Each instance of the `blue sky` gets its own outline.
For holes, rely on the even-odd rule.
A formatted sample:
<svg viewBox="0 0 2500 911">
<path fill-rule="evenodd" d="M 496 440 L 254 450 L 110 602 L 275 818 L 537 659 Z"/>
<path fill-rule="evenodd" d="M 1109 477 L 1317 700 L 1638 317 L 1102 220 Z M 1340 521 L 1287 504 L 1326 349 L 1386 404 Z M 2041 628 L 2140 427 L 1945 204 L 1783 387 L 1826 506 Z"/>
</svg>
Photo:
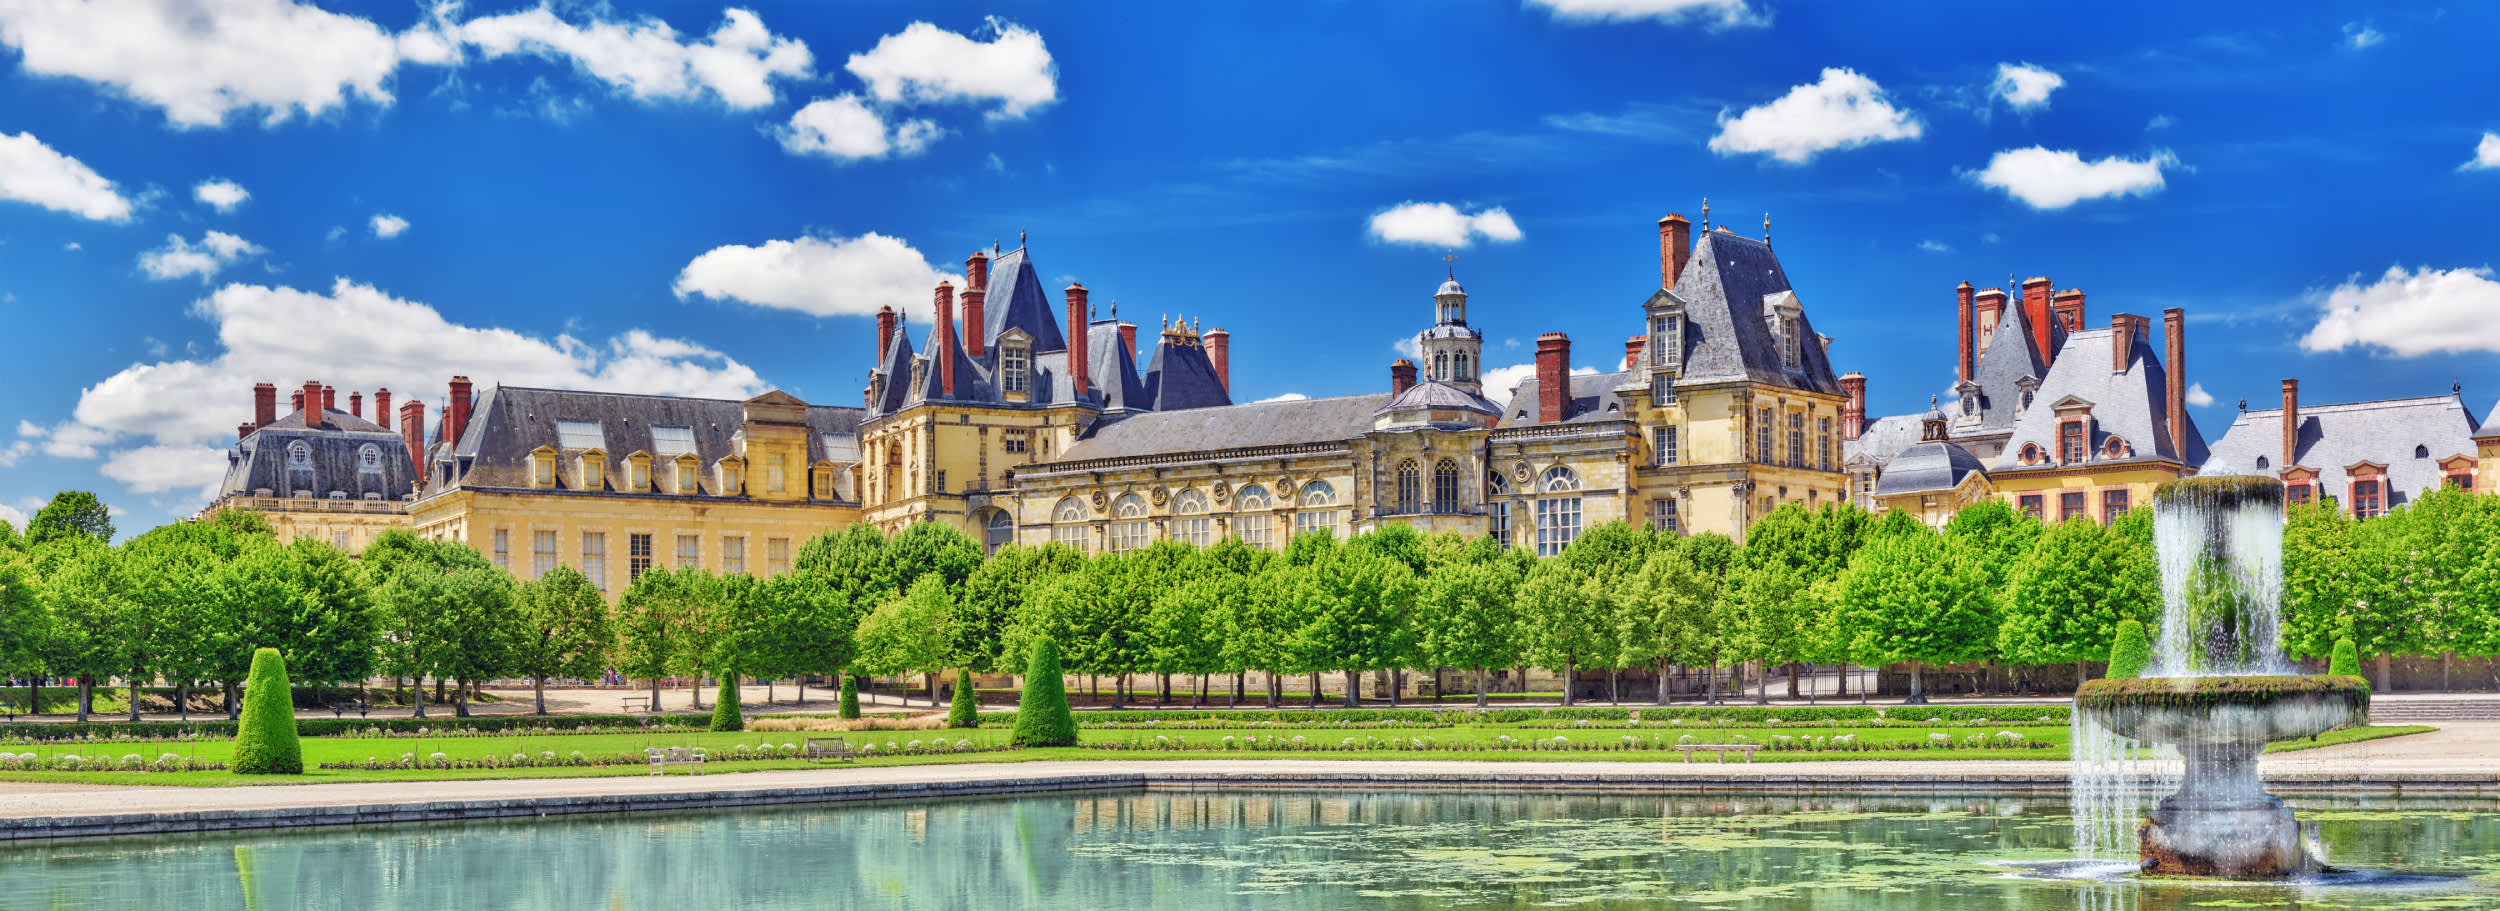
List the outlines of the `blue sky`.
<svg viewBox="0 0 2500 911">
<path fill-rule="evenodd" d="M 1135 323 L 1175 314 L 1232 330 L 1236 400 L 1383 388 L 1400 340 L 1422 326 L 1451 247 L 1494 366 L 1526 364 L 1539 332 L 1569 332 L 1580 366 L 1615 362 L 1656 279 L 1655 219 L 1671 210 L 1770 235 L 1838 367 L 1868 374 L 1875 413 L 1911 411 L 1951 382 L 1953 285 L 2041 275 L 2089 293 L 2090 319 L 2187 307 L 2199 425 L 2219 437 L 2240 398 L 2268 407 L 2281 377 L 2298 376 L 2310 403 L 2435 394 L 2460 381 L 2478 414 L 2500 397 L 2500 58 L 2488 52 L 2500 12 L 2482 5 L 1814 4 L 1729 0 L 1179 4 L 293 2 L 289 0 L 0 0 L 0 303 L 12 332 L 0 379 L 0 520 L 19 520 L 59 488 L 97 489 L 136 531 L 204 506 L 254 381 L 392 391 L 440 407 L 447 378 L 730 396 L 778 386 L 814 402 L 857 403 L 880 304 L 929 319 L 929 289 L 971 251 L 1025 233 L 1052 288 L 1077 279 Z"/>
</svg>

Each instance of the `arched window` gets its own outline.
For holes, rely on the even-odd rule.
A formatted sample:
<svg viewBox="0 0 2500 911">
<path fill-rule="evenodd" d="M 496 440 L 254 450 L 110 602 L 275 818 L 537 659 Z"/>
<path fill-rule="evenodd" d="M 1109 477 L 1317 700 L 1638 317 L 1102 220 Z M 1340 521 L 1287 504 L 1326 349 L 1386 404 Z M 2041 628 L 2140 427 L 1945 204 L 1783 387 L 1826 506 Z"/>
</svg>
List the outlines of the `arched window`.
<svg viewBox="0 0 2500 911">
<path fill-rule="evenodd" d="M 1542 477 L 1539 488 L 1547 492 L 1576 491 L 1580 489 L 1580 483 L 1575 473 L 1565 466 L 1556 466 L 1547 470 Z"/>
<path fill-rule="evenodd" d="M 1455 380 L 1462 382 L 1472 382 L 1474 377 L 1471 371 L 1470 359 L 1468 355 L 1462 352 L 1455 355 Z"/>
<path fill-rule="evenodd" d="M 1273 505 L 1269 492 L 1261 485 L 1251 484 L 1243 487 L 1234 494 L 1234 506 L 1236 514 L 1233 520 L 1233 528 L 1246 544 L 1263 549 L 1273 549 L 1276 545 L 1274 530 L 1274 517 L 1267 512 Z"/>
<path fill-rule="evenodd" d="M 1333 486 L 1322 480 L 1315 480 L 1303 485 L 1299 497 L 1300 510 L 1295 517 L 1295 534 L 1322 532 L 1341 537 L 1342 525 L 1342 511 L 1328 508 L 1335 505 L 1337 501 Z"/>
<path fill-rule="evenodd" d="M 1113 502 L 1111 511 L 1115 520 L 1108 527 L 1108 546 L 1114 553 L 1142 548 L 1148 543 L 1148 506 L 1144 498 L 1134 493 L 1123 495 Z"/>
<path fill-rule="evenodd" d="M 1204 492 L 1194 488 L 1181 491 L 1172 499 L 1172 539 L 1201 547 L 1213 543 L 1213 519 L 1207 516 L 1209 502 Z"/>
<path fill-rule="evenodd" d="M 1433 488 L 1433 512 L 1441 514 L 1451 514 L 1459 511 L 1459 470 L 1454 460 L 1444 459 L 1436 464 Z"/>
<path fill-rule="evenodd" d="M 1430 380 L 1445 380 L 1449 378 L 1448 370 L 1449 365 L 1447 352 L 1436 352 L 1433 357 Z"/>
<path fill-rule="evenodd" d="M 2255 460 L 2255 468 L 2261 471 L 2270 469 L 2270 462 L 2268 457 L 2261 455 Z"/>
<path fill-rule="evenodd" d="M 1083 500 L 1072 496 L 1063 499 L 1055 506 L 1052 517 L 1052 540 L 1066 545 L 1080 552 L 1087 551 L 1089 536 L 1085 523 L 1088 517 L 1088 510 Z"/>
<path fill-rule="evenodd" d="M 1013 541 L 1015 523 L 1012 516 L 1003 509 L 991 509 L 984 524 L 985 538 L 985 552 L 993 554 L 1001 547 Z"/>
<path fill-rule="evenodd" d="M 1336 501 L 1333 486 L 1323 480 L 1314 480 L 1303 486 L 1300 495 L 1300 505 L 1305 507 L 1334 505 Z"/>
<path fill-rule="evenodd" d="M 371 444 L 366 444 L 359 448 L 358 457 L 360 471 L 367 473 L 377 473 L 381 471 L 383 466 L 381 454 L 379 448 Z"/>
<path fill-rule="evenodd" d="M 289 443 L 287 450 L 287 464 L 290 469 L 309 470 L 312 466 L 312 460 L 309 446 L 300 439 Z"/>
<path fill-rule="evenodd" d="M 2414 457 L 2418 459 L 2425 459 L 2429 458 L 2430 454 L 2426 445 L 2417 445 L 2414 449 Z"/>
<path fill-rule="evenodd" d="M 1409 459 L 1400 463 L 1396 471 L 1396 501 L 1398 514 L 1414 514 L 1421 511 L 1421 490 L 1420 467 L 1415 460 Z"/>
<path fill-rule="evenodd" d="M 1581 499 L 1578 495 L 1580 483 L 1575 473 L 1562 465 L 1546 470 L 1540 481 L 1540 489 L 1547 495 L 1539 498 L 1535 503 L 1537 556 L 1544 557 L 1558 555 L 1575 539 L 1581 525 Z"/>
</svg>

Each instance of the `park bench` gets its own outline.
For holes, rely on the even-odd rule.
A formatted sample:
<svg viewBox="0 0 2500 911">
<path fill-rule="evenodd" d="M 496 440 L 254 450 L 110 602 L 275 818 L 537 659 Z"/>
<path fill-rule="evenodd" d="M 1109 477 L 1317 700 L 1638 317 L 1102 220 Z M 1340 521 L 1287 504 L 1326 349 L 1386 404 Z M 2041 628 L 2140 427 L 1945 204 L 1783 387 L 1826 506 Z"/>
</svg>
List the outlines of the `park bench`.
<svg viewBox="0 0 2500 911">
<path fill-rule="evenodd" d="M 1730 751 L 1741 751 L 1745 757 L 1745 761 L 1749 763 L 1753 761 L 1753 752 L 1761 747 L 1755 744 L 1679 744 L 1676 748 L 1684 752 L 1684 760 L 1689 764 L 1695 751 L 1710 751 L 1718 754 L 1719 762 L 1724 763 L 1726 753 Z"/>
<path fill-rule="evenodd" d="M 844 738 L 808 738 L 804 748 L 805 756 L 812 761 L 822 761 L 828 757 L 840 761 L 849 761 L 856 757 L 855 751 L 849 746 Z"/>
<path fill-rule="evenodd" d="M 651 696 L 627 696 L 622 698 L 623 709 L 628 712 L 648 712 L 651 704 Z"/>
<path fill-rule="evenodd" d="M 707 751 L 701 748 L 677 747 L 654 747 L 645 749 L 651 765 L 650 774 L 656 776 L 663 775 L 668 765 L 690 765 L 694 767 L 694 774 L 701 775 Z"/>
<path fill-rule="evenodd" d="M 346 700 L 333 702 L 328 706 L 334 713 L 334 718 L 342 718 L 345 711 L 352 710 L 357 711 L 361 718 L 368 717 L 369 704 L 361 700 Z"/>
</svg>

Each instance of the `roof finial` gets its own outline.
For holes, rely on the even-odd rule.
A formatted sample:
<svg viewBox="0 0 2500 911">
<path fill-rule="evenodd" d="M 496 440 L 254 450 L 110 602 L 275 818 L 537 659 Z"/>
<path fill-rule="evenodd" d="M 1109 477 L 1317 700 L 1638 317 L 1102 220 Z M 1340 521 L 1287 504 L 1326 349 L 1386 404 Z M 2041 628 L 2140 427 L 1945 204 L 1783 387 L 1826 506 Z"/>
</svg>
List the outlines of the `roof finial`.
<svg viewBox="0 0 2500 911">
<path fill-rule="evenodd" d="M 1704 196 L 1701 206 L 1701 226 L 1702 230 L 1705 234 L 1709 231 L 1710 225 L 1709 217 L 1710 205 L 1707 197 Z"/>
<path fill-rule="evenodd" d="M 1027 246 L 1027 234 L 1023 229 L 1019 229 L 1019 242 L 1020 248 Z"/>
<path fill-rule="evenodd" d="M 1449 280 L 1454 281 L 1454 251 L 1445 249 L 1445 269 Z"/>
<path fill-rule="evenodd" d="M 1770 214 L 1766 211 L 1763 217 L 1763 242 L 1768 247 L 1771 243 L 1770 231 L 1771 227 L 1771 219 Z"/>
</svg>

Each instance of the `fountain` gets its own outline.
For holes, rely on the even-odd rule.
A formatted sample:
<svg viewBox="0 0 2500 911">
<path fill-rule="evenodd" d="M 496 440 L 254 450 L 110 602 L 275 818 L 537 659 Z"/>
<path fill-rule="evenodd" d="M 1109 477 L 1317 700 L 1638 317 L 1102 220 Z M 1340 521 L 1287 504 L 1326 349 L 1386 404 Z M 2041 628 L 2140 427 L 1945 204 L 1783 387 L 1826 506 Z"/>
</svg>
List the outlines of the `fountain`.
<svg viewBox="0 0 2500 911">
<path fill-rule="evenodd" d="M 2366 718 L 2369 690 L 2358 676 L 2300 676 L 2280 653 L 2282 485 L 2275 480 L 2241 476 L 2209 476 L 2164 483 L 2152 501 L 2164 606 L 2152 665 L 2142 678 L 2089 681 L 2077 692 L 2077 734 L 2092 726 L 2109 735 L 2097 749 L 2077 737 L 2077 831 L 2088 853 L 2094 833 L 2111 828 L 2110 814 L 2135 811 L 2123 788 L 2133 783 L 2125 758 L 2136 744 L 2171 744 L 2185 761 L 2179 787 L 2133 828 L 2143 872 L 2164 875 L 2270 880 L 2321 871 L 2324 860 L 2305 848 L 2303 827 L 2281 800 L 2266 792 L 2259 781 L 2257 759 L 2267 743 L 2313 735 Z"/>
</svg>

